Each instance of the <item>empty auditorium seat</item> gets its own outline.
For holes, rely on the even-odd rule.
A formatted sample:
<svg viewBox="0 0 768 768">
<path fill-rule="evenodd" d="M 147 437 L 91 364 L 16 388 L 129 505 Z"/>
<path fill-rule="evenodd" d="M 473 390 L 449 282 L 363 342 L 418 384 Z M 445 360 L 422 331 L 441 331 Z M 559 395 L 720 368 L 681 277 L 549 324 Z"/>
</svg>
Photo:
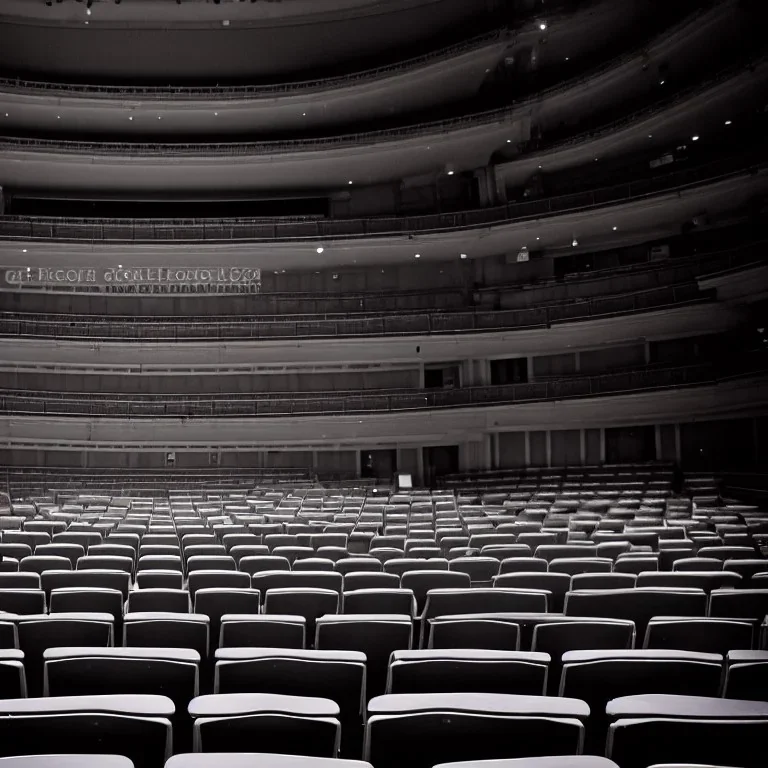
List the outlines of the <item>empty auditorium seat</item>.
<svg viewBox="0 0 768 768">
<path fill-rule="evenodd" d="M 127 757 L 136 768 L 161 768 L 172 753 L 172 728 L 170 719 L 174 712 L 173 702 L 165 696 L 123 695 L 106 694 L 93 696 L 56 697 L 0 700 L 0 756 L 38 755 L 41 749 L 41 734 L 45 734 L 45 750 L 54 753 L 79 754 L 90 747 L 97 754 L 106 752 Z"/>
<path fill-rule="evenodd" d="M 326 698 L 255 693 L 219 694 L 201 696 L 191 701 L 188 711 L 194 722 L 194 752 L 247 752 L 257 744 L 259 748 L 274 753 L 290 755 L 298 753 L 304 756 L 334 758 L 338 755 L 341 736 L 338 704 Z"/>
<path fill-rule="evenodd" d="M 166 612 L 135 612 L 124 615 L 122 644 L 126 647 L 135 647 L 154 648 L 162 641 L 163 647 L 194 649 L 203 660 L 208 656 L 209 646 L 209 617 L 201 614 Z"/>
<path fill-rule="evenodd" d="M 25 698 L 28 694 L 25 670 L 25 655 L 23 651 L 16 649 L 0 649 L 0 691 L 6 699 Z"/>
<path fill-rule="evenodd" d="M 730 649 L 751 649 L 753 642 L 753 626 L 751 622 L 725 619 L 678 617 L 655 616 L 649 621 L 643 644 L 643 648 L 660 649 L 676 649 L 725 655 Z"/>
<path fill-rule="evenodd" d="M 493 650 L 514 651 L 520 649 L 520 626 L 513 622 L 489 617 L 455 616 L 434 617 L 430 622 L 427 647 L 438 649 L 468 649 L 472 648 Z"/>
<path fill-rule="evenodd" d="M 521 696 L 499 694 L 449 693 L 445 694 L 391 694 L 373 698 L 368 705 L 369 718 L 366 726 L 364 758 L 378 768 L 431 768 L 437 763 L 453 760 L 532 756 L 544 754 L 555 755 L 581 754 L 584 732 L 584 722 L 590 713 L 588 707 L 581 701 L 558 697 Z"/>
<path fill-rule="evenodd" d="M 760 701 L 765 702 L 768 698 L 768 650 L 729 650 L 726 659 L 726 675 L 723 694 L 725 698 L 734 699 Z"/>
</svg>

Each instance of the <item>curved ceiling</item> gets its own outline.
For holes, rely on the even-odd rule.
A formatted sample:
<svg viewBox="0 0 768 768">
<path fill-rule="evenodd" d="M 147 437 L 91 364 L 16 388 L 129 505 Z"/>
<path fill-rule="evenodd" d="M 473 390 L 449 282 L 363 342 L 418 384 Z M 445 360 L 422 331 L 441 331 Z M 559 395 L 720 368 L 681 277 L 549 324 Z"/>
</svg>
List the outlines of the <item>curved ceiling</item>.
<svg viewBox="0 0 768 768">
<path fill-rule="evenodd" d="M 297 73 L 333 68 L 350 61 L 367 61 L 432 40 L 463 27 L 475 27 L 502 6 L 501 0 L 321 0 L 278 3 L 245 3 L 159 2 L 95 2 L 89 16 L 85 4 L 69 1 L 48 6 L 42 1 L 1 0 L 0 7 L 0 71 L 42 79 L 55 73 L 56 79 L 89 82 L 159 80 L 164 82 L 191 80 L 289 78 Z M 293 7 L 304 12 L 290 13 Z"/>
</svg>

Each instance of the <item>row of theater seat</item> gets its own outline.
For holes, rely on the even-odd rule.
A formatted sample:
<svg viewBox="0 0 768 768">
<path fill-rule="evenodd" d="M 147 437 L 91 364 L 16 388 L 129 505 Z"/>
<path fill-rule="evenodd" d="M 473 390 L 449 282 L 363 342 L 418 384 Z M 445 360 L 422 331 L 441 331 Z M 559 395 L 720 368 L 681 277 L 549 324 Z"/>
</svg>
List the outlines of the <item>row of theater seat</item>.
<svg viewBox="0 0 768 768">
<path fill-rule="evenodd" d="M 255 693 L 210 695 L 193 698 L 181 712 L 171 699 L 161 695 L 116 695 L 0 700 L 0 755 L 39 754 L 42 733 L 50 753 L 108 752 L 129 757 L 137 768 L 159 768 L 171 757 L 177 743 L 191 737 L 193 752 L 245 752 L 257 745 L 266 752 L 334 758 L 344 747 L 345 728 L 339 706 L 330 699 Z M 583 754 L 595 713 L 580 699 L 474 693 L 441 694 L 394 694 L 373 698 L 364 712 L 358 712 L 363 758 L 377 768 L 428 768 L 447 761 L 526 756 Z M 764 768 L 764 755 L 760 748 L 768 734 L 768 703 L 691 696 L 641 695 L 613 698 L 599 714 L 607 728 L 600 738 L 605 755 L 623 768 L 643 768 L 662 761 L 688 760 L 749 768 Z M 219 763 L 209 754 L 205 766 Z"/>
</svg>

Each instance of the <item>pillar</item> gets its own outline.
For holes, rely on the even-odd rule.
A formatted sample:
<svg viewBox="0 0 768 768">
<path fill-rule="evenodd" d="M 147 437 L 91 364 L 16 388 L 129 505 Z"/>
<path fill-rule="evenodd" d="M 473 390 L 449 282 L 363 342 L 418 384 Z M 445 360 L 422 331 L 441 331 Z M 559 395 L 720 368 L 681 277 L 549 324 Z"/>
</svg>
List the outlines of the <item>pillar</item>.
<svg viewBox="0 0 768 768">
<path fill-rule="evenodd" d="M 580 434 L 580 462 L 583 467 L 586 463 L 586 430 L 582 428 L 579 430 Z"/>
<path fill-rule="evenodd" d="M 600 428 L 600 463 L 603 464 L 606 462 L 606 449 L 605 428 Z"/>
<path fill-rule="evenodd" d="M 682 460 L 681 437 L 681 425 L 677 422 L 674 426 L 675 444 L 675 460 L 678 465 L 680 465 Z"/>
</svg>

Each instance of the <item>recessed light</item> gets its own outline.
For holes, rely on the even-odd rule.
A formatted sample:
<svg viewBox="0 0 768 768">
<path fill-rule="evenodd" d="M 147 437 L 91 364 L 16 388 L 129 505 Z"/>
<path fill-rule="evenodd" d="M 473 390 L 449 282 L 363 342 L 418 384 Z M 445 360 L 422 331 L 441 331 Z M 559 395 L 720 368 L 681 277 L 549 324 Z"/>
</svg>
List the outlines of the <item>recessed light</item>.
<svg viewBox="0 0 768 768">
<path fill-rule="evenodd" d="M 22 253 L 27 253 L 27 249 L 22 249 Z"/>
<path fill-rule="evenodd" d="M 306 112 L 304 112 L 303 111 L 302 116 L 306 116 Z"/>
<path fill-rule="evenodd" d="M 89 8 L 86 9 L 86 14 L 90 16 L 92 12 L 93 11 Z"/>
<path fill-rule="evenodd" d="M 465 259 L 467 258 L 467 254 L 465 253 L 461 253 L 460 256 L 461 259 Z"/>
<path fill-rule="evenodd" d="M 214 112 L 214 116 L 218 116 L 218 112 Z"/>
<path fill-rule="evenodd" d="M 546 30 L 547 28 L 547 23 L 545 22 L 541 22 L 539 25 L 539 29 L 542 31 Z"/>
<path fill-rule="evenodd" d="M 452 170 L 451 170 L 447 172 L 447 175 L 450 176 L 454 175 L 454 171 Z"/>
<path fill-rule="evenodd" d="M 598 159 L 596 156 L 594 159 L 595 163 L 596 161 L 597 163 Z"/>
<path fill-rule="evenodd" d="M 537 242 L 538 240 L 539 242 L 540 238 L 538 235 L 536 238 Z"/>
<path fill-rule="evenodd" d="M 118 268 L 122 268 L 123 265 L 122 264 L 118 264 Z"/>
<path fill-rule="evenodd" d="M 57 117 L 57 120 L 61 119 L 60 115 L 55 116 Z"/>
<path fill-rule="evenodd" d="M 158 118 L 158 120 L 162 120 L 162 116 L 158 116 L 157 120 Z"/>
<path fill-rule="evenodd" d="M 618 227 L 617 226 L 613 226 L 613 231 L 617 231 Z"/>
<path fill-rule="evenodd" d="M 663 79 L 659 81 L 660 86 L 665 84 L 665 79 L 664 81 Z"/>
<path fill-rule="evenodd" d="M 418 253 L 414 254 L 414 256 L 417 260 L 418 259 L 420 258 L 420 255 L 420 254 Z"/>
<path fill-rule="evenodd" d="M 725 125 L 727 126 L 732 124 L 732 121 L 730 119 L 725 121 Z"/>
<path fill-rule="evenodd" d="M 324 248 L 321 246 L 316 249 L 316 251 L 318 254 L 322 254 L 324 252 Z"/>
<path fill-rule="evenodd" d="M 578 242 L 577 238 L 574 237 L 572 241 L 572 247 L 576 247 L 578 246 Z"/>
<path fill-rule="evenodd" d="M 511 143 L 511 139 L 507 139 L 506 142 L 507 143 Z"/>
<path fill-rule="evenodd" d="M 696 141 L 699 140 L 699 135 L 693 135 L 692 137 L 692 141 Z"/>
<path fill-rule="evenodd" d="M 352 185 L 353 183 L 352 179 L 351 181 L 350 179 L 348 182 L 349 185 Z"/>
<path fill-rule="evenodd" d="M 569 61 L 569 57 L 565 57 L 565 61 Z"/>
<path fill-rule="evenodd" d="M 129 121 L 133 121 L 134 117 L 133 119 L 133 116 L 129 116 Z"/>
<path fill-rule="evenodd" d="M 652 138 L 652 134 L 648 134 L 648 138 L 650 139 Z"/>
</svg>

